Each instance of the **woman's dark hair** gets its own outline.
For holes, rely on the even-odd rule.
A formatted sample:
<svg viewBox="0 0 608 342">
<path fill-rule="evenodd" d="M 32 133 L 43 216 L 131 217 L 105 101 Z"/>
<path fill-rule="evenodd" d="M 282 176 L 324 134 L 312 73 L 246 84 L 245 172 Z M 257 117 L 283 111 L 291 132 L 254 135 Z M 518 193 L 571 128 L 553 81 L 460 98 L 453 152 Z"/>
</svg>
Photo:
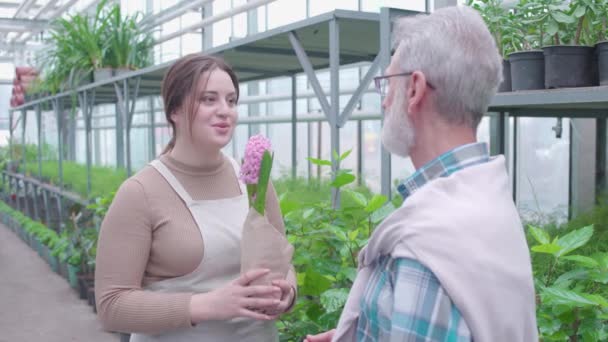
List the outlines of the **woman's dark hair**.
<svg viewBox="0 0 608 342">
<path fill-rule="evenodd" d="M 190 130 L 196 114 L 198 106 L 197 95 L 202 89 L 198 88 L 200 80 L 204 73 L 208 73 L 217 69 L 224 71 L 229 75 L 236 90 L 237 102 L 239 97 L 239 88 L 238 79 L 232 68 L 222 58 L 207 55 L 200 53 L 195 53 L 184 56 L 175 62 L 166 72 L 163 79 L 161 89 L 161 93 L 163 100 L 166 119 L 172 128 L 172 137 L 168 144 L 164 149 L 163 154 L 169 152 L 175 146 L 176 136 L 176 129 L 175 124 L 171 118 L 172 114 L 179 110 L 186 114 L 190 123 Z"/>
</svg>

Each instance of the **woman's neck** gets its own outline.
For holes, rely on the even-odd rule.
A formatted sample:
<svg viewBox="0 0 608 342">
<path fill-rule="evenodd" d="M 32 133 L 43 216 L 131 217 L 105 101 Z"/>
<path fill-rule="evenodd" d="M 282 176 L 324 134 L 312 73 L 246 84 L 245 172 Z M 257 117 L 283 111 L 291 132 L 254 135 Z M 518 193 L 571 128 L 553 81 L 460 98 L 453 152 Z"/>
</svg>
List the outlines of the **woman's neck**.
<svg viewBox="0 0 608 342">
<path fill-rule="evenodd" d="M 222 165 L 224 159 L 221 150 L 199 149 L 195 148 L 192 144 L 183 144 L 178 140 L 173 148 L 169 153 L 169 156 L 179 163 L 193 167 L 203 169 L 214 169 Z"/>
</svg>

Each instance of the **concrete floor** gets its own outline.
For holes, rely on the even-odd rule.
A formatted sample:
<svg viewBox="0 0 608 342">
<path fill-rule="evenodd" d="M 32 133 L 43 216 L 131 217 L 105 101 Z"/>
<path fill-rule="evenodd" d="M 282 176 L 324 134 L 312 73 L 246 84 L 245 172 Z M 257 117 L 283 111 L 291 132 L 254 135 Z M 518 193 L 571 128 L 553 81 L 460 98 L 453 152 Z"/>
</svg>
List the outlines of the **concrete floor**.
<svg viewBox="0 0 608 342">
<path fill-rule="evenodd" d="M 54 342 L 79 341 L 94 342 L 116 342 L 120 340 L 117 334 L 103 332 L 91 307 L 87 305 L 86 301 L 79 299 L 77 293 L 69 287 L 68 282 L 51 270 L 49 266 L 30 247 L 25 244 L 8 228 L 0 223 L 0 342 L 35 342 L 39 341 Z"/>
</svg>

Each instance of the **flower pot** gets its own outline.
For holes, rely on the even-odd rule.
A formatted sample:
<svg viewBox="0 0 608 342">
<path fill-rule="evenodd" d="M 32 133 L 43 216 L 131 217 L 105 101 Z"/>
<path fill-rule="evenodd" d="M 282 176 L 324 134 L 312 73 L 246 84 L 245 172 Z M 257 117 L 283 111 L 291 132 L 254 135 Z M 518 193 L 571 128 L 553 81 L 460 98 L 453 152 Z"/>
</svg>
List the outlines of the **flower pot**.
<svg viewBox="0 0 608 342">
<path fill-rule="evenodd" d="M 63 262 L 59 262 L 59 273 L 63 278 L 68 279 L 68 267 L 67 263 Z"/>
<path fill-rule="evenodd" d="M 94 82 L 101 82 L 106 80 L 112 78 L 113 72 L 114 71 L 110 68 L 100 68 L 102 69 L 98 69 L 94 70 Z"/>
<path fill-rule="evenodd" d="M 35 247 L 38 254 L 41 258 L 44 258 L 43 250 L 43 246 L 41 242 L 35 237 L 33 237 Z"/>
<path fill-rule="evenodd" d="M 604 41 L 596 44 L 596 50 L 598 58 L 598 65 L 599 85 L 608 85 L 608 41 Z"/>
<path fill-rule="evenodd" d="M 545 78 L 544 74 L 545 70 L 544 65 L 544 58 L 543 51 L 539 50 L 533 50 L 527 51 L 516 52 L 509 55 L 509 59 L 511 72 L 511 83 L 513 91 L 524 90 L 544 89 L 544 84 Z"/>
<path fill-rule="evenodd" d="M 91 307 L 92 306 L 94 312 L 97 313 L 96 307 L 95 294 L 94 287 L 90 286 L 87 291 L 87 297 L 88 303 Z"/>
<path fill-rule="evenodd" d="M 117 76 L 121 76 L 128 73 L 132 71 L 131 69 L 127 68 L 115 68 L 117 69 L 113 69 L 114 75 Z"/>
<path fill-rule="evenodd" d="M 57 258 L 49 253 L 49 255 L 48 262 L 50 267 L 54 272 L 59 273 L 59 264 Z"/>
<path fill-rule="evenodd" d="M 75 289 L 78 289 L 78 279 L 77 277 L 80 270 L 78 266 L 74 266 L 74 265 L 69 264 L 67 265 L 68 275 L 68 281 L 71 287 Z"/>
<path fill-rule="evenodd" d="M 93 286 L 94 282 L 94 276 L 91 274 L 82 274 L 77 277 L 78 279 L 78 285 L 79 295 L 80 299 L 87 299 L 88 294 L 87 292 L 89 288 Z"/>
<path fill-rule="evenodd" d="M 586 46 L 549 46 L 543 48 L 545 59 L 545 89 L 573 87 L 585 87 L 593 85 L 592 67 L 594 48 Z"/>
<path fill-rule="evenodd" d="M 511 71 L 510 64 L 509 60 L 505 59 L 504 58 L 502 63 L 503 69 L 503 80 L 501 84 L 499 85 L 498 92 L 509 92 L 512 90 L 511 79 Z"/>
</svg>

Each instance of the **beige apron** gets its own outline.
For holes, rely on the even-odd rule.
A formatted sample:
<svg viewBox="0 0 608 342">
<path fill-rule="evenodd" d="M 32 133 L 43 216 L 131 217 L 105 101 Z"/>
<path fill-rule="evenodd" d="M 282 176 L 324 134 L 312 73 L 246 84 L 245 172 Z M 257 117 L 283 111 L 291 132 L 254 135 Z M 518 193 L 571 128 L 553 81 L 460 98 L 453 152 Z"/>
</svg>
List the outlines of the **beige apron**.
<svg viewBox="0 0 608 342">
<path fill-rule="evenodd" d="M 243 225 L 249 209 L 246 186 L 239 181 L 241 194 L 237 197 L 215 200 L 194 201 L 172 173 L 160 160 L 155 160 L 150 163 L 167 181 L 188 207 L 198 227 L 203 238 L 204 248 L 204 254 L 201 262 L 193 272 L 184 276 L 168 279 L 151 284 L 145 290 L 160 292 L 185 292 L 204 293 L 221 287 L 240 276 L 240 270 L 241 238 Z M 278 334 L 274 321 L 259 321 L 243 318 L 226 321 L 204 321 L 191 328 L 168 332 L 153 336 L 149 335 L 133 334 L 129 342 L 150 342 L 155 341 L 188 342 L 236 341 L 255 342 L 278 341 Z M 239 173 L 239 166 L 234 160 L 230 159 L 237 176 Z"/>
</svg>

